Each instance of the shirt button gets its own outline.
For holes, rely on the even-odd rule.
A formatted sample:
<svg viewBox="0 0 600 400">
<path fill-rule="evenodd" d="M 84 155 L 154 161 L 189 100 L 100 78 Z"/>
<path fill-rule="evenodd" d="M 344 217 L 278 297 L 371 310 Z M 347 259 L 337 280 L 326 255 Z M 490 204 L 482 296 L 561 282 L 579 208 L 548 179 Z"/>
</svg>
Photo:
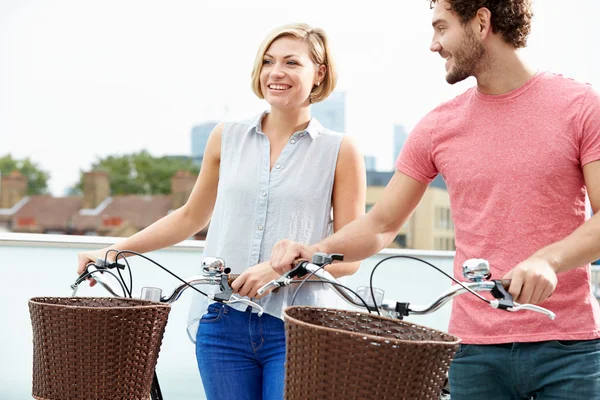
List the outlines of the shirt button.
<svg viewBox="0 0 600 400">
<path fill-rule="evenodd" d="M 267 192 L 262 192 L 262 197 L 266 197 L 267 196 Z"/>
<path fill-rule="evenodd" d="M 263 225 L 261 224 L 258 225 L 258 230 L 261 231 L 264 229 Z"/>
<path fill-rule="evenodd" d="M 291 144 L 295 144 L 296 142 L 296 140 L 295 139 L 291 139 L 290 142 Z"/>
<path fill-rule="evenodd" d="M 275 165 L 276 170 L 277 169 L 281 169 L 281 165 L 280 164 L 276 164 L 278 165 Z"/>
</svg>

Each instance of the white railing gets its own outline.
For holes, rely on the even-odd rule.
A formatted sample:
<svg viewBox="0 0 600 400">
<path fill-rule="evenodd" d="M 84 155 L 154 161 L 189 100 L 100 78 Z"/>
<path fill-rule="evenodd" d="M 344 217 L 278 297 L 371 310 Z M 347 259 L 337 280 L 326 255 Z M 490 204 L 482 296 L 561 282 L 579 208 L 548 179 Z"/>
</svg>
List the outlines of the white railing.
<svg viewBox="0 0 600 400">
<path fill-rule="evenodd" d="M 27 302 L 29 298 L 37 296 L 71 296 L 70 285 L 76 276 L 77 254 L 85 249 L 100 248 L 115 242 L 117 238 L 32 234 L 0 233 L 0 270 L 2 277 L 0 320 L 4 329 L 0 329 L 0 353 L 4 361 L 0 366 L 0 378 L 1 398 L 5 400 L 20 400 L 31 396 L 32 344 L 31 326 Z M 184 329 L 191 298 L 190 293 L 185 293 L 180 301 L 172 306 L 157 369 L 165 397 L 169 399 L 187 400 L 204 398 L 201 382 L 197 369 L 193 344 L 188 340 Z M 441 275 L 411 261 L 393 260 L 382 265 L 375 276 L 374 285 L 386 290 L 386 297 L 404 299 L 418 303 L 426 303 L 450 284 Z M 182 277 L 198 274 L 204 242 L 198 241 L 186 241 L 176 246 L 148 254 L 152 258 Z M 453 252 L 442 252 L 386 250 L 371 259 L 365 260 L 359 272 L 345 281 L 351 288 L 368 284 L 369 274 L 374 264 L 387 255 L 404 254 L 422 257 L 449 272 L 452 268 Z M 144 286 L 161 286 L 167 288 L 176 284 L 176 280 L 143 259 L 130 258 L 134 276 L 134 290 L 138 291 Z M 446 329 L 450 311 L 449 306 L 434 315 L 415 320 L 420 323 L 440 329 Z M 96 296 L 105 295 L 100 288 L 82 287 L 77 294 L 83 296 Z M 423 278 L 433 282 L 429 294 L 418 284 Z"/>
<path fill-rule="evenodd" d="M 27 302 L 29 298 L 39 296 L 71 296 L 70 285 L 76 277 L 77 254 L 85 249 L 100 248 L 115 242 L 118 238 L 30 234 L 0 233 L 0 271 L 2 275 L 0 297 L 1 305 L 0 354 L 4 362 L 0 364 L 0 398 L 7 400 L 30 398 L 31 388 L 32 336 Z M 188 340 L 184 329 L 191 298 L 190 293 L 185 293 L 180 301 L 173 305 L 161 350 L 158 366 L 158 373 L 165 397 L 171 399 L 187 400 L 204 398 L 201 382 L 197 369 L 193 344 Z M 385 297 L 417 304 L 426 304 L 450 285 L 448 279 L 427 266 L 416 261 L 403 259 L 394 259 L 381 264 L 374 278 L 374 285 L 385 290 Z M 198 273 L 204 243 L 200 241 L 186 241 L 180 244 L 148 255 L 183 278 Z M 364 261 L 356 274 L 346 278 L 347 285 L 352 288 L 368 285 L 370 272 L 376 263 L 389 255 L 409 255 L 422 258 L 451 274 L 454 254 L 448 251 L 393 250 L 389 249 Z M 142 286 L 161 286 L 166 290 L 176 285 L 177 281 L 143 259 L 129 258 L 134 276 L 134 293 L 138 293 Z M 451 307 L 446 306 L 432 315 L 412 318 L 414 322 L 446 331 Z M 77 295 L 86 296 L 100 296 L 106 294 L 101 289 L 82 286 Z M 596 267 L 593 271 L 595 293 L 600 294 L 600 269 Z"/>
</svg>

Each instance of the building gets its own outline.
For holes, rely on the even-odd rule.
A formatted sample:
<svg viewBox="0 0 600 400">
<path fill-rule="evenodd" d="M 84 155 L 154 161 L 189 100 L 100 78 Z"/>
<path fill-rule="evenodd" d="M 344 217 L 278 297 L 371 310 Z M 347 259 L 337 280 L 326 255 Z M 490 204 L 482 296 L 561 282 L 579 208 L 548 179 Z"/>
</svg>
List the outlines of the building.
<svg viewBox="0 0 600 400">
<path fill-rule="evenodd" d="M 197 176 L 191 172 L 179 171 L 171 178 L 171 195 L 126 195 L 112 196 L 110 192 L 110 176 L 104 171 L 92 171 L 84 174 L 83 196 L 54 197 L 47 195 L 26 196 L 27 178 L 16 172 L 1 177 L 0 186 L 0 231 L 11 231 L 15 232 L 113 236 L 127 237 L 143 229 L 184 204 L 193 189 Z M 444 180 L 439 175 L 429 187 L 413 214 L 401 229 L 390 247 L 436 250 L 454 250 L 454 232 L 449 199 Z M 394 172 L 367 171 L 367 211 L 380 199 Z M 193 236 L 197 239 L 205 239 L 207 228 Z"/>
<path fill-rule="evenodd" d="M 444 180 L 439 174 L 434 181 L 430 184 L 414 212 L 398 233 L 394 241 L 389 247 L 435 250 L 455 250 L 454 235 L 454 228 L 450 211 L 450 201 Z M 381 197 L 394 172 L 383 172 L 367 171 L 367 183 L 366 210 L 370 210 Z"/>
<path fill-rule="evenodd" d="M 28 233 L 43 233 L 112 236 L 129 236 L 143 229 L 184 204 L 189 196 L 195 183 L 197 176 L 187 171 L 179 171 L 171 179 L 172 194 L 168 195 L 128 195 L 110 196 L 110 178 L 107 172 L 99 171 L 92 171 L 84 174 L 83 196 L 54 197 L 47 195 L 26 196 L 27 179 L 17 172 L 1 178 L 0 195 L 0 230 Z M 194 235 L 198 239 L 205 239 L 206 229 Z"/>
<path fill-rule="evenodd" d="M 346 101 L 345 92 L 337 92 L 333 91 L 327 99 L 321 102 L 313 104 L 311 107 L 311 114 L 326 128 L 341 133 L 345 132 L 345 105 Z"/>
<path fill-rule="evenodd" d="M 394 164 L 393 167 L 395 170 L 395 162 L 398 157 L 405 142 L 408 136 L 407 132 L 404 126 L 400 124 L 396 124 L 394 127 L 394 134 L 393 153 L 393 157 L 392 159 Z"/>
<path fill-rule="evenodd" d="M 193 127 L 191 133 L 191 147 L 192 158 L 199 166 L 202 162 L 202 160 L 210 134 L 218 123 L 219 122 L 213 121 L 209 121 Z"/>
<path fill-rule="evenodd" d="M 365 163 L 366 171 L 375 171 L 376 169 L 376 157 L 374 156 L 366 156 L 364 157 Z"/>
</svg>

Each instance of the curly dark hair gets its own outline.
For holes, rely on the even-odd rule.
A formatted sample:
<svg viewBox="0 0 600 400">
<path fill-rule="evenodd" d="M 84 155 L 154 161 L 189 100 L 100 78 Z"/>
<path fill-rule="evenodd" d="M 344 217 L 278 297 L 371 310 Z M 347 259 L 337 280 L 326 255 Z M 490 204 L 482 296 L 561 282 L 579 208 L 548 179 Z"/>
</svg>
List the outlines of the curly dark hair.
<svg viewBox="0 0 600 400">
<path fill-rule="evenodd" d="M 464 25 L 474 18 L 477 12 L 481 8 L 487 8 L 491 13 L 492 32 L 501 34 L 505 42 L 517 48 L 525 47 L 531 30 L 531 22 L 533 15 L 531 7 L 531 0 L 445 0 L 450 6 L 450 10 L 457 14 Z M 429 0 L 431 9 L 439 0 Z"/>
</svg>

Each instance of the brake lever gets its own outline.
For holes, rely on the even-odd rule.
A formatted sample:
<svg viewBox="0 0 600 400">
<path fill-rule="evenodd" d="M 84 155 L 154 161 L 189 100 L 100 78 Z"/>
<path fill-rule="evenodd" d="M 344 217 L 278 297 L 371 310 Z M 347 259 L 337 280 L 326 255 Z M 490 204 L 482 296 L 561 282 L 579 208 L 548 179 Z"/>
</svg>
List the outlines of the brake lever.
<svg viewBox="0 0 600 400">
<path fill-rule="evenodd" d="M 257 293 L 258 295 L 262 295 L 268 291 L 269 290 L 273 289 L 273 291 L 275 291 L 280 288 L 280 287 L 289 285 L 289 283 L 293 279 L 289 278 L 285 278 L 281 277 L 279 279 L 273 280 L 265 285 L 258 289 Z"/>
<path fill-rule="evenodd" d="M 70 285 L 71 289 L 73 289 L 73 294 L 72 296 L 74 297 L 77 291 L 80 284 L 84 281 L 91 276 L 89 272 L 89 268 L 96 265 L 92 262 L 91 262 L 87 264 L 86 265 L 84 271 L 80 274 L 73 284 Z"/>
<path fill-rule="evenodd" d="M 522 310 L 527 310 L 531 311 L 538 312 L 547 316 L 552 320 L 556 319 L 556 314 L 553 312 L 547 309 L 537 305 L 529 304 L 524 304 L 514 303 L 514 307 L 508 309 L 508 311 L 515 312 Z"/>
<path fill-rule="evenodd" d="M 257 314 L 261 317 L 264 312 L 264 310 L 261 306 L 254 302 L 250 300 L 243 298 L 239 298 L 234 295 L 232 295 L 230 300 L 226 300 L 221 302 L 228 305 L 239 303 L 245 304 L 253 308 L 258 310 Z"/>
<path fill-rule="evenodd" d="M 75 297 L 77 293 L 80 284 L 87 279 L 93 279 L 99 284 L 108 292 L 115 297 L 122 297 L 121 295 L 117 294 L 117 290 L 104 278 L 103 273 L 101 269 L 97 269 L 93 271 L 89 271 L 89 267 L 96 267 L 95 265 L 90 263 L 86 268 L 86 269 L 77 279 L 71 286 L 73 290 L 71 297 Z"/>
<path fill-rule="evenodd" d="M 262 295 L 272 288 L 274 293 L 280 288 L 284 286 L 289 286 L 294 278 L 299 277 L 306 275 L 308 271 L 306 270 L 305 265 L 309 262 L 303 259 L 299 259 L 292 262 L 293 268 L 276 279 L 271 281 L 265 285 L 258 289 L 257 294 Z"/>
<path fill-rule="evenodd" d="M 70 287 L 73 289 L 73 297 L 76 293 L 80 284 L 87 279 L 91 279 L 93 273 L 98 272 L 102 273 L 102 270 L 105 270 L 115 268 L 124 270 L 126 266 L 117 262 L 106 262 L 101 258 L 97 258 L 96 262 L 91 261 L 86 265 L 84 270 Z M 89 268 L 93 266 L 97 270 L 90 273 Z"/>
</svg>

